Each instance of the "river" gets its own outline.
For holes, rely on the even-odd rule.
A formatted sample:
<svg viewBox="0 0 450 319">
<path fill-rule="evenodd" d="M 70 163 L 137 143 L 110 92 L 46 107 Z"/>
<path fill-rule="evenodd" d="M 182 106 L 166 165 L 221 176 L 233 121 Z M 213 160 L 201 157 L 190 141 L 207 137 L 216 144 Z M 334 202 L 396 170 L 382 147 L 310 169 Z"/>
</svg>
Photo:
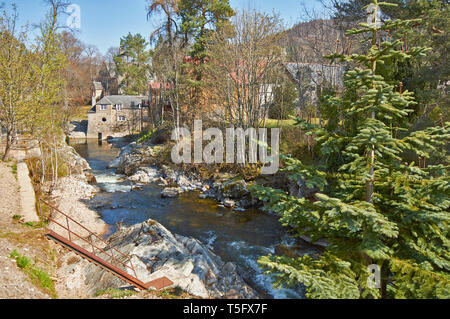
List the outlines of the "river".
<svg viewBox="0 0 450 319">
<path fill-rule="evenodd" d="M 91 200 L 90 204 L 110 227 L 110 234 L 115 231 L 118 222 L 128 226 L 143 222 L 149 219 L 156 220 L 172 232 L 185 236 L 191 236 L 202 241 L 226 262 L 230 261 L 238 265 L 243 269 L 250 272 L 253 285 L 263 296 L 284 299 L 299 299 L 304 297 L 301 287 L 296 287 L 289 289 L 273 289 L 271 278 L 262 274 L 257 264 L 258 257 L 275 253 L 275 248 L 281 244 L 288 245 L 294 243 L 293 239 L 282 226 L 276 217 L 258 210 L 248 210 L 244 212 L 236 212 L 230 209 L 219 207 L 217 201 L 198 199 L 199 194 L 194 192 L 182 194 L 179 198 L 169 199 L 162 199 L 160 195 L 162 188 L 157 185 L 144 185 L 142 191 L 131 191 L 131 184 L 113 170 L 107 169 L 107 165 L 120 154 L 119 146 L 123 146 L 125 141 L 117 140 L 112 144 L 94 140 L 72 143 L 77 152 L 89 162 L 99 186 L 104 191 L 99 193 Z M 312 253 L 311 248 L 305 247 L 305 253 Z"/>
</svg>

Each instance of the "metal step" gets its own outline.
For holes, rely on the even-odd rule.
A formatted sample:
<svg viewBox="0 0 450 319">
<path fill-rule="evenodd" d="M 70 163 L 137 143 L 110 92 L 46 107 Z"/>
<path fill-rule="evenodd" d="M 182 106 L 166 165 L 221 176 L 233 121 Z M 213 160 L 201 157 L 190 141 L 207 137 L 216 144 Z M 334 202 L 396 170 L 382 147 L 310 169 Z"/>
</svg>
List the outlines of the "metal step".
<svg viewBox="0 0 450 319">
<path fill-rule="evenodd" d="M 147 290 L 152 287 L 157 290 L 160 290 L 173 285 L 174 284 L 171 280 L 166 277 L 163 277 L 155 280 L 148 283 L 144 283 L 136 278 L 108 262 L 96 255 L 88 251 L 76 244 L 52 231 L 50 231 L 45 235 L 48 239 L 52 240 L 66 248 L 74 252 L 81 257 L 93 263 L 117 277 L 138 288 L 142 290 Z"/>
</svg>

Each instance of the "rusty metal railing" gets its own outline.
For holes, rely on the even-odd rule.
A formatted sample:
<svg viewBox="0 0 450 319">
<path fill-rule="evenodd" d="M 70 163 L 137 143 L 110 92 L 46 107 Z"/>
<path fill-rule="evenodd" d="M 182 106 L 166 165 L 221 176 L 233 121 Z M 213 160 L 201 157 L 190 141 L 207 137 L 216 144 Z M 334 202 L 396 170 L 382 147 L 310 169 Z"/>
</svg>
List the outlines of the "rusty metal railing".
<svg viewBox="0 0 450 319">
<path fill-rule="evenodd" d="M 68 235 L 68 240 L 73 243 L 72 235 L 81 240 L 89 245 L 92 249 L 92 253 L 95 255 L 99 252 L 103 253 L 111 259 L 110 263 L 114 262 L 123 266 L 127 269 L 131 269 L 133 271 L 135 279 L 138 279 L 135 269 L 132 262 L 132 257 L 126 254 L 115 248 L 111 248 L 111 250 L 117 253 L 124 258 L 125 262 L 122 261 L 115 257 L 113 253 L 109 253 L 103 249 L 94 244 L 92 237 L 96 238 L 98 240 L 102 243 L 108 246 L 108 243 L 99 236 L 94 233 L 57 208 L 41 199 L 38 199 L 43 203 L 51 209 L 53 213 L 55 212 L 62 216 L 65 220 L 66 226 L 63 225 L 54 218 L 53 219 L 52 213 L 46 218 L 50 221 L 67 231 Z M 70 229 L 70 222 L 72 222 L 83 229 L 89 234 L 87 237 L 88 239 Z M 130 265 L 127 265 L 126 262 L 129 262 Z"/>
</svg>

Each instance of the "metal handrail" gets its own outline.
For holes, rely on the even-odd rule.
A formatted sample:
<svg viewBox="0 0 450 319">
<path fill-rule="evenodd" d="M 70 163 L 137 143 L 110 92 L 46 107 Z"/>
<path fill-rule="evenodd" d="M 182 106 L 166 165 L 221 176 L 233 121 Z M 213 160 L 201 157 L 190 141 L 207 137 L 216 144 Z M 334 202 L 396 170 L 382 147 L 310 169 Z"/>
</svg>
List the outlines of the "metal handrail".
<svg viewBox="0 0 450 319">
<path fill-rule="evenodd" d="M 58 222 L 50 216 L 48 219 L 67 231 L 68 231 L 69 239 L 72 242 L 71 234 L 72 234 L 78 238 L 91 245 L 94 255 L 95 253 L 95 248 L 105 254 L 113 260 L 132 270 L 136 279 L 138 279 L 135 269 L 132 262 L 132 257 L 124 253 L 117 249 L 112 247 L 111 250 L 118 252 L 121 255 L 126 258 L 126 261 L 130 262 L 130 266 L 129 266 L 112 255 L 107 252 L 103 249 L 93 244 L 92 237 L 93 236 L 102 242 L 107 246 L 109 246 L 107 242 L 84 226 L 79 223 L 69 216 L 57 208 L 43 200 L 39 199 L 41 201 L 46 205 L 66 218 L 67 228 Z M 69 224 L 69 220 L 71 221 L 89 233 L 89 241 L 85 238 L 71 230 Z"/>
</svg>

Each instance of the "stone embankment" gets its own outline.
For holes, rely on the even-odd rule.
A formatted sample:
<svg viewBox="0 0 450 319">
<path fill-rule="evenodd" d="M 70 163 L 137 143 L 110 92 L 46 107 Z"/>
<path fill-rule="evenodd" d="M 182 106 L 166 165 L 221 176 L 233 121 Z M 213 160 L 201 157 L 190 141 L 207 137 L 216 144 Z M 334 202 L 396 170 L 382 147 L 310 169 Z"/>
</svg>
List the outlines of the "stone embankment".
<svg viewBox="0 0 450 319">
<path fill-rule="evenodd" d="M 19 184 L 20 190 L 21 212 L 24 222 L 39 222 L 39 218 L 36 209 L 36 199 L 34 190 L 33 185 L 30 178 L 30 173 L 27 165 L 25 161 L 26 155 L 25 151 L 19 151 L 16 153 L 17 167 L 17 179 Z"/>
<path fill-rule="evenodd" d="M 88 125 L 87 121 L 83 121 L 77 122 L 78 121 L 74 121 L 70 123 L 69 122 L 67 129 L 67 134 L 70 139 L 85 139 L 87 136 L 87 125 Z"/>
<path fill-rule="evenodd" d="M 59 209 L 81 224 L 97 234 L 104 234 L 107 229 L 106 223 L 101 220 L 97 212 L 89 209 L 87 201 L 91 198 L 100 190 L 95 184 L 95 178 L 87 161 L 83 158 L 70 146 L 64 144 L 62 154 L 63 152 L 65 162 L 69 164 L 70 175 L 59 179 L 57 185 L 52 191 L 52 200 Z M 81 235 L 87 233 L 72 223 L 70 224 L 74 231 L 79 231 Z M 49 228 L 58 231 L 63 231 L 57 226 L 50 223 Z M 43 186 L 44 191 L 49 191 L 50 183 Z M 56 215 L 57 221 L 62 220 L 62 216 Z"/>
</svg>

